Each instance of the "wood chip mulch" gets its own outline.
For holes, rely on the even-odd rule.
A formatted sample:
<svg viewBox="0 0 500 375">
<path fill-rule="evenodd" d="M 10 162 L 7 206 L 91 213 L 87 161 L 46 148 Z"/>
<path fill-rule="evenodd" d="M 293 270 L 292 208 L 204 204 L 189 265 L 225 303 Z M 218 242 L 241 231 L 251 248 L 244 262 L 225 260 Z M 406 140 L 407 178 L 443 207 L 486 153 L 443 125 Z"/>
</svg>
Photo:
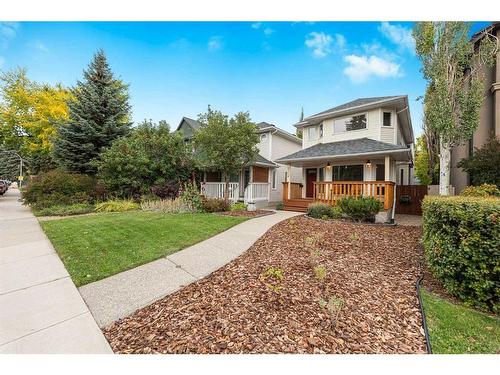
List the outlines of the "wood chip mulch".
<svg viewBox="0 0 500 375">
<path fill-rule="evenodd" d="M 418 263 L 422 255 L 420 244 L 421 229 L 417 227 L 383 227 L 356 225 L 343 222 L 323 222 L 302 216 L 284 221 L 274 226 L 243 255 L 204 279 L 190 285 L 144 308 L 104 329 L 104 333 L 116 353 L 425 353 L 426 349 L 415 285 L 418 274 Z M 272 291 L 261 280 L 261 274 L 271 266 L 281 268 L 285 273 L 279 294 Z M 332 327 L 328 312 L 318 301 L 326 294 L 333 295 L 344 302 L 337 319 L 337 325 Z M 327 268 L 326 276 L 321 283 L 315 276 L 314 269 L 319 263 Z M 314 253 L 304 239 L 319 236 Z"/>
<path fill-rule="evenodd" d="M 266 210 L 256 210 L 254 211 L 228 211 L 220 213 L 220 215 L 232 216 L 237 217 L 245 217 L 254 218 L 268 215 L 276 213 L 274 211 Z"/>
</svg>

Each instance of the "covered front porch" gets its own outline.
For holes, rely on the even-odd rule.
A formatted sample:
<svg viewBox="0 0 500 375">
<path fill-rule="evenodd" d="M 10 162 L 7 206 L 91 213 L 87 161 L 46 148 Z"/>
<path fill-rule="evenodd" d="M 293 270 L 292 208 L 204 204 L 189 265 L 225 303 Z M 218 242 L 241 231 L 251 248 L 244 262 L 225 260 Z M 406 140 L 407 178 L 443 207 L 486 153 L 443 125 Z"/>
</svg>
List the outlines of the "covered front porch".
<svg viewBox="0 0 500 375">
<path fill-rule="evenodd" d="M 246 204 L 251 203 L 258 205 L 265 206 L 269 200 L 270 188 L 270 182 L 272 174 L 272 170 L 276 168 L 276 164 L 269 161 L 260 156 L 253 164 L 242 169 L 240 173 L 227 176 L 218 171 L 209 172 L 205 172 L 201 184 L 201 191 L 204 196 L 213 198 L 224 199 L 225 198 L 226 181 L 228 181 L 228 194 L 227 199 L 233 202 L 242 201 Z"/>
<path fill-rule="evenodd" d="M 335 206 L 338 200 L 345 197 L 372 197 L 382 202 L 386 211 L 392 210 L 395 204 L 395 189 L 398 166 L 406 162 L 396 155 L 392 154 L 381 155 L 376 153 L 371 155 L 353 156 L 349 159 L 332 157 L 319 159 L 289 161 L 287 165 L 289 169 L 293 166 L 303 168 L 302 181 L 292 181 L 288 178 L 283 187 L 283 202 L 285 210 L 306 211 L 309 204 L 316 202 L 322 202 Z"/>
</svg>

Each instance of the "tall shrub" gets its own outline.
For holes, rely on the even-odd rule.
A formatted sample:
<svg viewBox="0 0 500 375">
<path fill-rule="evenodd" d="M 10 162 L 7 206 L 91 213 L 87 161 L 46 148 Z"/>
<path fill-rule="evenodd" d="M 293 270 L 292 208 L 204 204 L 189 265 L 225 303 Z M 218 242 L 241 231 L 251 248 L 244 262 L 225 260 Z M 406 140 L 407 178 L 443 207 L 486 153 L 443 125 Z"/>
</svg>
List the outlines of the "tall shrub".
<svg viewBox="0 0 500 375">
<path fill-rule="evenodd" d="M 435 197 L 427 196 L 423 202 L 423 244 L 428 265 L 431 271 L 451 295 L 457 296 L 470 305 L 496 312 L 500 311 L 500 198 L 454 197 Z"/>
</svg>

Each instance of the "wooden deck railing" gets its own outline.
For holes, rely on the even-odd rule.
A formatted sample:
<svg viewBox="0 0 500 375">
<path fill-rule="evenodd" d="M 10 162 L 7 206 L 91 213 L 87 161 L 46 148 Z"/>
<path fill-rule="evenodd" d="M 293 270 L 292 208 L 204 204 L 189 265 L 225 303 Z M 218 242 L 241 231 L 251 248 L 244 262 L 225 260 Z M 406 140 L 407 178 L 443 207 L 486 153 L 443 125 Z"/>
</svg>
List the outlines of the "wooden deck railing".
<svg viewBox="0 0 500 375">
<path fill-rule="evenodd" d="M 385 211 L 393 207 L 394 187 L 395 183 L 390 181 L 334 181 L 332 182 L 313 182 L 313 200 L 330 204 L 330 205 L 335 206 L 337 200 L 341 198 L 352 196 L 355 197 L 359 196 L 372 197 L 383 202 Z"/>
<path fill-rule="evenodd" d="M 300 183 L 295 183 L 291 182 L 290 185 L 290 197 L 288 197 L 288 182 L 283 182 L 283 201 L 290 199 L 298 199 L 302 198 L 302 191 L 303 185 Z"/>
</svg>

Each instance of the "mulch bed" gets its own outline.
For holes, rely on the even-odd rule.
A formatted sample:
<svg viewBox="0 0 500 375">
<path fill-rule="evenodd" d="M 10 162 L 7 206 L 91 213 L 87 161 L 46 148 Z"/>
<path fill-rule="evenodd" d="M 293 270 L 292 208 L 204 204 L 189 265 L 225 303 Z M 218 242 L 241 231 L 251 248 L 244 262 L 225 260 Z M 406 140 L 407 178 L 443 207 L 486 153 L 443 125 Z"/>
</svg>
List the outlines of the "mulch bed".
<svg viewBox="0 0 500 375">
<path fill-rule="evenodd" d="M 418 274 L 418 264 L 422 253 L 419 241 L 422 229 L 415 227 L 380 227 L 357 225 L 341 222 L 322 222 L 302 216 L 284 221 L 274 226 L 246 252 L 234 261 L 205 278 L 136 312 L 104 329 L 104 333 L 116 353 L 425 353 L 426 349 L 415 285 Z M 259 280 L 259 276 L 270 266 L 283 268 L 285 276 L 280 293 L 276 294 Z M 319 303 L 320 298 L 329 295 L 342 299 L 344 303 L 337 320 L 337 326 L 332 329 L 328 313 Z M 315 278 L 313 267 L 318 264 L 326 266 L 327 274 L 323 284 Z M 305 243 L 305 238 L 318 235 L 315 253 Z"/>
<path fill-rule="evenodd" d="M 268 215 L 276 213 L 273 211 L 265 210 L 245 211 L 241 210 L 243 211 L 228 211 L 220 213 L 222 215 L 238 217 L 245 217 L 254 218 Z"/>
</svg>

